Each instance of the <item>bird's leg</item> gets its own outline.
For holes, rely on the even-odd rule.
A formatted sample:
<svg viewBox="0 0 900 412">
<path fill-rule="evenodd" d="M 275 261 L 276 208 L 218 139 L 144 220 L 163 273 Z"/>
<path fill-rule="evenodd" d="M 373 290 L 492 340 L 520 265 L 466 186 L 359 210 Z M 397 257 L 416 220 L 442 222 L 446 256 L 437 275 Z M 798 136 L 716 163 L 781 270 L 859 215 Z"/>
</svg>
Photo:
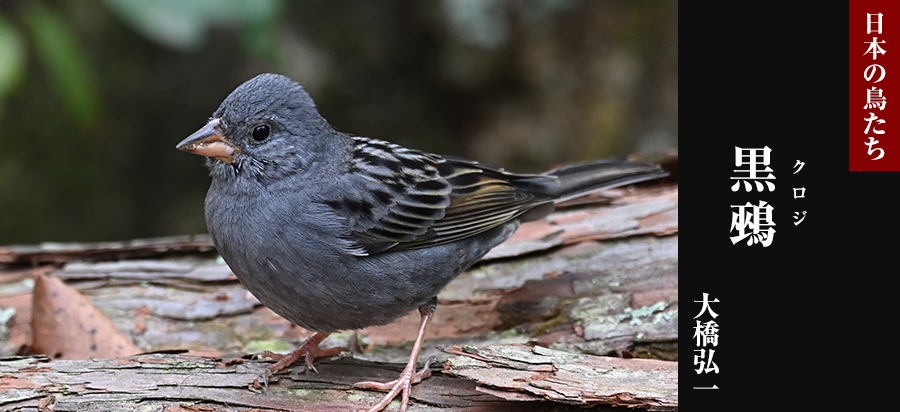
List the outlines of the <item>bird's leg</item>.
<svg viewBox="0 0 900 412">
<path fill-rule="evenodd" d="M 349 350 L 341 347 L 327 348 L 323 349 L 319 347 L 319 344 L 330 335 L 330 332 L 317 332 L 307 339 L 299 348 L 287 355 L 276 354 L 270 351 L 264 351 L 255 355 L 262 357 L 268 357 L 278 361 L 274 364 L 269 366 L 265 369 L 263 376 L 264 383 L 267 388 L 269 378 L 277 372 L 289 366 L 301 356 L 305 355 L 306 368 L 319 374 L 313 364 L 314 359 L 320 357 L 333 356 Z"/>
<path fill-rule="evenodd" d="M 354 330 L 350 337 L 348 341 L 347 347 L 351 353 L 364 353 L 365 351 L 360 342 L 360 336 L 358 330 Z"/>
<path fill-rule="evenodd" d="M 412 385 L 417 383 L 431 376 L 430 368 L 428 362 L 422 370 L 416 372 L 416 364 L 418 356 L 422 346 L 427 327 L 432 319 L 434 308 L 434 304 L 420 307 L 421 320 L 416 340 L 408 363 L 397 380 L 385 383 L 373 382 L 369 381 L 356 383 L 352 386 L 359 388 L 385 390 L 390 391 L 380 402 L 371 408 L 368 412 L 375 412 L 384 409 L 402 390 L 402 399 L 400 409 L 401 412 L 405 412 L 409 401 L 409 393 Z"/>
</svg>

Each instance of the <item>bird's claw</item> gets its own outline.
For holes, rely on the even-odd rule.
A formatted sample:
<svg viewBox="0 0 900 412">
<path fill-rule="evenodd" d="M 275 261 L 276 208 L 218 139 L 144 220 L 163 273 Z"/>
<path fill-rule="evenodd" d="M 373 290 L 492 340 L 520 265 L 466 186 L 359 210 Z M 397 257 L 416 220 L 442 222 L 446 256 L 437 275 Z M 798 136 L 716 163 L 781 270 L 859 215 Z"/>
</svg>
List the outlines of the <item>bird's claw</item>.
<svg viewBox="0 0 900 412">
<path fill-rule="evenodd" d="M 263 391 L 267 393 L 268 387 L 268 383 L 269 379 L 273 374 L 273 373 L 268 367 L 266 368 L 265 368 L 261 377 L 263 382 L 264 387 Z"/>
<path fill-rule="evenodd" d="M 305 365 L 307 369 L 319 374 L 313 363 L 316 358 L 321 357 L 340 355 L 340 354 L 349 350 L 343 347 L 327 348 L 319 348 L 319 343 L 327 337 L 329 333 L 317 332 L 303 343 L 300 347 L 289 354 L 285 355 L 275 353 L 267 350 L 252 355 L 257 358 L 267 357 L 277 361 L 277 362 L 266 367 L 262 374 L 262 378 L 265 390 L 268 390 L 268 382 L 271 377 L 279 371 L 287 367 L 302 356 L 305 356 Z"/>
<path fill-rule="evenodd" d="M 385 408 L 398 394 L 402 395 L 400 411 L 405 412 L 408 405 L 411 388 L 411 386 L 431 376 L 430 363 L 437 358 L 431 357 L 426 362 L 424 367 L 417 372 L 415 370 L 415 365 L 408 365 L 401 373 L 399 379 L 385 383 L 369 381 L 355 383 L 352 387 L 363 389 L 374 389 L 388 392 L 379 403 L 373 406 L 368 412 L 376 412 Z"/>
</svg>

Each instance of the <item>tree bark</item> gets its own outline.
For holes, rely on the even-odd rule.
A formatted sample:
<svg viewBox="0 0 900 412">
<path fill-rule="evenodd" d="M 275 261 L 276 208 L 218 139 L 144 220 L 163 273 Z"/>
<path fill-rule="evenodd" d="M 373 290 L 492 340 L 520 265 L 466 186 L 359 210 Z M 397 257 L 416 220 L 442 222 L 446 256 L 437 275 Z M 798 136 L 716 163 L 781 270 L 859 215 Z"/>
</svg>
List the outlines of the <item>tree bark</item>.
<svg viewBox="0 0 900 412">
<path fill-rule="evenodd" d="M 10 411 L 78 411 L 82 412 L 155 410 L 164 411 L 312 411 L 357 410 L 378 402 L 381 393 L 351 388 L 353 382 L 365 380 L 393 380 L 404 366 L 351 359 L 325 360 L 317 363 L 317 374 L 295 365 L 285 373 L 276 375 L 265 390 L 259 382 L 268 362 L 191 356 L 182 354 L 143 354 L 124 358 L 84 360 L 53 360 L 40 356 L 0 359 L 0 409 Z M 410 411 L 444 408 L 463 411 L 513 410 L 547 410 L 546 400 L 556 402 L 555 410 L 584 410 L 584 406 L 622 406 L 652 410 L 677 410 L 677 365 L 673 362 L 578 355 L 536 347 L 500 345 L 482 348 L 456 346 L 446 349 L 455 355 L 443 366 L 444 374 L 436 365 L 432 377 L 415 386 L 411 395 Z"/>
<path fill-rule="evenodd" d="M 677 410 L 678 235 L 678 186 L 666 185 L 607 192 L 602 196 L 579 200 L 579 208 L 564 208 L 542 220 L 524 224 L 512 239 L 500 246 L 443 290 L 419 362 L 436 356 L 432 377 L 413 388 L 410 411 L 440 407 L 455 410 L 537 410 L 619 406 L 655 410 Z M 375 403 L 382 394 L 350 388 L 357 380 L 393 381 L 407 359 L 418 321 L 417 313 L 400 319 L 396 323 L 332 336 L 322 346 L 347 346 L 356 349 L 352 359 L 317 359 L 319 374 L 307 373 L 300 362 L 262 391 L 253 384 L 268 363 L 238 358 L 261 350 L 287 351 L 312 333 L 282 320 L 251 296 L 216 255 L 207 235 L 108 243 L 0 247 L 0 327 L 0 357 L 26 353 L 31 349 L 32 307 L 41 300 L 30 279 L 38 272 L 57 277 L 76 290 L 138 348 L 145 351 L 191 350 L 187 353 L 162 353 L 89 360 L 61 360 L 38 356 L 0 359 L 0 410 L 107 410 L 219 411 L 278 410 L 357 410 Z"/>
</svg>

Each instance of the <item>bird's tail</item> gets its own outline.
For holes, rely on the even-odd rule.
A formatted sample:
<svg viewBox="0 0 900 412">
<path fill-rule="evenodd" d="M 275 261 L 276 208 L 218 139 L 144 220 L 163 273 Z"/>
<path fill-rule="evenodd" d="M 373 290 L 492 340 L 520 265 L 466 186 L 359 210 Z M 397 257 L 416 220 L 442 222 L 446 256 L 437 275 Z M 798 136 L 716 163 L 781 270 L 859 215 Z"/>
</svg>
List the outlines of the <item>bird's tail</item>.
<svg viewBox="0 0 900 412">
<path fill-rule="evenodd" d="M 608 189 L 663 177 L 669 175 L 660 166 L 650 163 L 636 162 L 620 159 L 605 159 L 563 166 L 538 174 L 505 174 L 516 188 L 533 194 L 548 196 L 553 204 L 584 195 L 594 191 Z"/>
<path fill-rule="evenodd" d="M 618 187 L 664 177 L 668 175 L 660 166 L 651 163 L 635 162 L 622 159 L 607 159 L 563 166 L 543 173 L 544 175 L 557 177 L 559 185 L 555 193 L 552 193 L 556 203 L 584 195 L 590 192 Z"/>
<path fill-rule="evenodd" d="M 650 163 L 636 162 L 619 159 L 607 159 L 563 166 L 540 174 L 504 174 L 517 189 L 536 195 L 537 199 L 520 217 L 522 221 L 539 219 L 553 211 L 558 203 L 585 195 L 592 192 L 660 178 L 669 175 L 660 166 Z"/>
</svg>

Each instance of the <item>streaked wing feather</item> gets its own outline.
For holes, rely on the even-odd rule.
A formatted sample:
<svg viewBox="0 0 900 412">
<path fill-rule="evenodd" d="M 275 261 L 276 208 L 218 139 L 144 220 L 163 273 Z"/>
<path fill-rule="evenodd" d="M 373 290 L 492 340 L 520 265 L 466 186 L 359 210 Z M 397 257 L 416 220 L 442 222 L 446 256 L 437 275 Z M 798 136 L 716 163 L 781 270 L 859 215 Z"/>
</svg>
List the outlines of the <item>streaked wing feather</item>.
<svg viewBox="0 0 900 412">
<path fill-rule="evenodd" d="M 351 220 L 354 228 L 348 240 L 358 245 L 362 252 L 357 254 L 373 254 L 391 250 L 406 250 L 448 243 L 481 233 L 503 224 L 530 209 L 536 201 L 534 195 L 519 190 L 512 186 L 503 171 L 487 167 L 465 159 L 433 155 L 409 149 L 387 142 L 359 137 L 352 137 L 356 148 L 349 175 L 353 187 L 365 189 L 350 191 L 341 198 L 325 202 L 339 214 Z"/>
</svg>

